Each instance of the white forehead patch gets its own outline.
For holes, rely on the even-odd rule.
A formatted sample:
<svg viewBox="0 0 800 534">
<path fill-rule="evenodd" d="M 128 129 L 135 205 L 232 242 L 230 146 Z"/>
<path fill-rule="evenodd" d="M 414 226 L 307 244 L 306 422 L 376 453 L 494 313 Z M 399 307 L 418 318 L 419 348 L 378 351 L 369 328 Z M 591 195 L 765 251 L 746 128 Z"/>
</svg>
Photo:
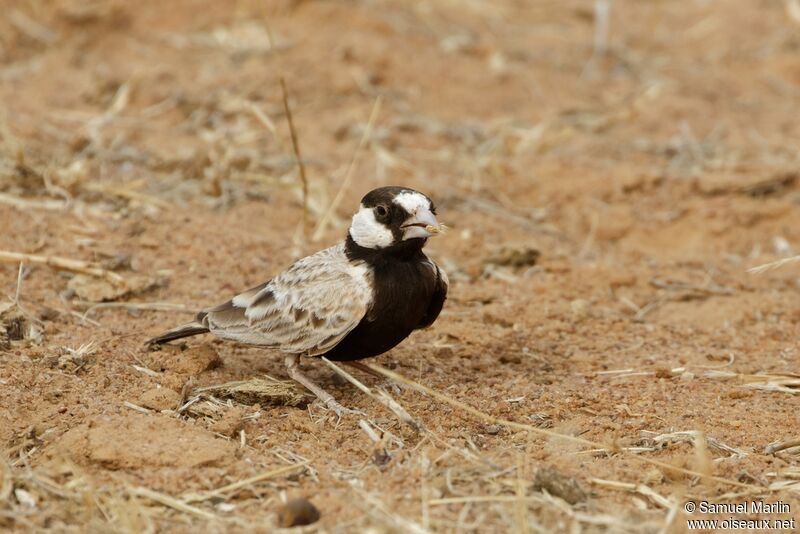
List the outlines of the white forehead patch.
<svg viewBox="0 0 800 534">
<path fill-rule="evenodd" d="M 372 249 L 388 247 L 394 243 L 394 237 L 390 229 L 376 220 L 373 210 L 365 207 L 361 205 L 358 212 L 353 216 L 350 228 L 349 233 L 352 238 L 359 246 Z"/>
<path fill-rule="evenodd" d="M 407 191 L 397 195 L 392 201 L 404 208 L 409 214 L 413 214 L 420 209 L 430 210 L 431 204 L 428 198 L 419 192 L 411 191 Z"/>
</svg>

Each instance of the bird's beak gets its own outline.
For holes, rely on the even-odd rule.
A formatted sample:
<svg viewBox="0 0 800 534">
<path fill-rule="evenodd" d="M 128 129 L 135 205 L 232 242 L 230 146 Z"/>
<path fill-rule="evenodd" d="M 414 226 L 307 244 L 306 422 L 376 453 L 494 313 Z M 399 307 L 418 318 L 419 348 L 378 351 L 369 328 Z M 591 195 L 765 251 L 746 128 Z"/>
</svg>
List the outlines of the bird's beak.
<svg viewBox="0 0 800 534">
<path fill-rule="evenodd" d="M 425 208 L 420 208 L 415 212 L 413 216 L 405 221 L 401 227 L 403 231 L 403 240 L 407 240 L 417 238 L 427 238 L 442 232 L 442 225 L 439 224 L 436 218 L 431 211 Z"/>
</svg>

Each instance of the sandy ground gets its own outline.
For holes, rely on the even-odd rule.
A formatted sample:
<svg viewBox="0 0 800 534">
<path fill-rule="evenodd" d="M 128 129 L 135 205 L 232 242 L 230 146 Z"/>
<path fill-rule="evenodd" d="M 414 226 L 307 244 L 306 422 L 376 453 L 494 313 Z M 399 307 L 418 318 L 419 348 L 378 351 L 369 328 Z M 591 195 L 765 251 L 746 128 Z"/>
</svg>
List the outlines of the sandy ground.
<svg viewBox="0 0 800 534">
<path fill-rule="evenodd" d="M 690 519 L 728 516 L 684 512 L 685 501 L 787 503 L 791 511 L 778 515 L 732 514 L 741 518 L 793 518 L 800 509 L 800 427 L 797 416 L 800 263 L 755 275 L 746 269 L 797 254 L 800 246 L 800 4 L 795 0 L 648 2 L 605 2 L 442 0 L 167 2 L 0 1 L 0 250 L 80 260 L 111 274 L 105 278 L 24 262 L 6 258 L 0 267 L 0 530 L 76 532 L 267 532 L 277 526 L 282 501 L 309 498 L 322 514 L 310 532 L 684 532 Z M 428 252 L 450 273 L 451 295 L 437 324 L 373 361 L 456 401 L 519 425 L 487 420 L 412 387 L 387 390 L 424 428 L 416 432 L 317 360 L 304 363 L 310 374 L 345 404 L 368 414 L 337 418 L 286 384 L 280 354 L 201 338 L 155 353 L 141 347 L 146 338 L 191 317 L 191 312 L 265 280 L 300 256 L 343 239 L 349 216 L 366 190 L 399 183 L 429 193 L 450 233 L 429 243 Z M 280 77 L 285 78 L 309 184 L 308 214 L 312 235 L 342 189 L 341 200 L 314 239 L 304 237 L 301 187 L 281 98 Z M 233 396 L 201 387 L 256 379 L 270 391 Z M 356 374 L 370 388 L 384 381 Z"/>
</svg>

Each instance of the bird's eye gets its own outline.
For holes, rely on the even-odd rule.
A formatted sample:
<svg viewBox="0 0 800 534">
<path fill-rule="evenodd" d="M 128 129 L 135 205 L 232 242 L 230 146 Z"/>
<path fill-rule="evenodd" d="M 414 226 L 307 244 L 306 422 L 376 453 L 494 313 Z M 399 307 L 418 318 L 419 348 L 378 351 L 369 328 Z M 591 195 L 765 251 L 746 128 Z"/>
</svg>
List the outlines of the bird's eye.
<svg viewBox="0 0 800 534">
<path fill-rule="evenodd" d="M 383 205 L 378 205 L 375 209 L 376 214 L 381 218 L 386 218 L 389 212 L 387 207 Z"/>
</svg>

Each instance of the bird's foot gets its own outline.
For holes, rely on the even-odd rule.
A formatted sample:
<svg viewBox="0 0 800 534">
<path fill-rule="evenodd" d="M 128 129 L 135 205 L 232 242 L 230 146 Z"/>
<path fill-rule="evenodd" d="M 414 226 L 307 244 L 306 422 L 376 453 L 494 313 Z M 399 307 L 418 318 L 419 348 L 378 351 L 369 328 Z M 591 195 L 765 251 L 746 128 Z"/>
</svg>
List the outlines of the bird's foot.
<svg viewBox="0 0 800 534">
<path fill-rule="evenodd" d="M 313 393 L 327 408 L 335 412 L 339 418 L 347 414 L 366 415 L 364 412 L 344 407 L 334 399 L 332 395 L 316 384 L 302 373 L 297 365 L 297 355 L 288 355 L 285 360 L 287 371 L 290 377 Z"/>
<path fill-rule="evenodd" d="M 330 398 L 323 401 L 326 407 L 330 410 L 334 412 L 337 416 L 341 418 L 345 415 L 351 415 L 366 416 L 367 414 L 360 410 L 356 409 L 348 408 L 340 404 L 339 402 L 332 398 Z"/>
</svg>

